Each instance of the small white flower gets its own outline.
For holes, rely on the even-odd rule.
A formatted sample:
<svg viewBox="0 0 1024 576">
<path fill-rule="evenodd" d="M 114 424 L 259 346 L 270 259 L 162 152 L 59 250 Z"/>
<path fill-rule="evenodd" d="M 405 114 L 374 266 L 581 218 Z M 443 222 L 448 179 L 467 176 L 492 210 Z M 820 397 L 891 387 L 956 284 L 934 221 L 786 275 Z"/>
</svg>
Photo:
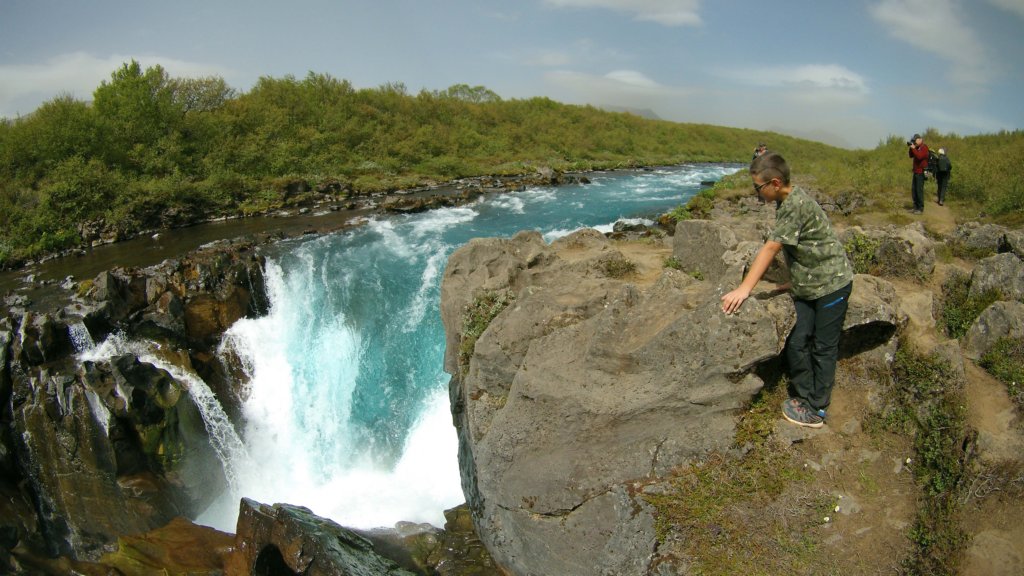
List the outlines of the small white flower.
<svg viewBox="0 0 1024 576">
<path fill-rule="evenodd" d="M 839 511 L 840 513 L 840 505 L 839 507 L 838 505 L 834 507 L 834 512 L 838 513 Z"/>
<path fill-rule="evenodd" d="M 907 465 L 911 464 L 912 461 L 911 458 L 908 457 L 905 461 L 905 462 Z"/>
<path fill-rule="evenodd" d="M 826 523 L 830 522 L 830 518 L 831 517 L 827 516 L 823 519 L 825 523 Z"/>
</svg>

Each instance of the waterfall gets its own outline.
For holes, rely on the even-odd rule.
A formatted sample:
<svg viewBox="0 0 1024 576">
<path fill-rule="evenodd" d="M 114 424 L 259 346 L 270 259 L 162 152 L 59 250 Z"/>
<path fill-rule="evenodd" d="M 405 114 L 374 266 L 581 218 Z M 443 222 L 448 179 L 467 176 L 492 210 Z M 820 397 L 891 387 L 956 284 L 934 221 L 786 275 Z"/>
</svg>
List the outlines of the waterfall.
<svg viewBox="0 0 1024 576">
<path fill-rule="evenodd" d="M 178 382 L 184 384 L 188 392 L 193 399 L 199 411 L 210 439 L 211 444 L 221 463 L 229 486 L 238 486 L 238 466 L 249 459 L 245 446 L 213 392 L 205 382 L 195 373 L 168 361 L 156 353 L 160 345 L 146 341 L 129 341 L 121 333 L 114 333 L 100 344 L 80 350 L 79 357 L 81 361 L 102 361 L 124 354 L 132 354 L 142 362 L 146 362 L 166 371 Z M 99 413 L 94 405 L 94 413 Z M 90 395 L 90 402 L 94 401 Z"/>
</svg>

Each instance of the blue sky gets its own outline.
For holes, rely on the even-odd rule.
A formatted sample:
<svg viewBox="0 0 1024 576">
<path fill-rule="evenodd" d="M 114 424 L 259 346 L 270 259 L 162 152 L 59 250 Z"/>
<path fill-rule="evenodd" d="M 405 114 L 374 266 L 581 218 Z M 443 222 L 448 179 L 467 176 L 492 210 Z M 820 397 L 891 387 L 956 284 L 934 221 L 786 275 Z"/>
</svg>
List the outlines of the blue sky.
<svg viewBox="0 0 1024 576">
<path fill-rule="evenodd" d="M 373 0 L 291 0 L 286 2 L 217 0 L 0 0 L 0 117 L 22 116 L 63 91 L 83 100 L 122 63 L 133 58 L 148 66 L 159 63 L 174 77 L 218 75 L 239 91 L 247 91 L 260 76 L 305 76 L 310 70 L 346 79 L 359 88 L 400 81 L 412 93 L 446 88 L 457 83 L 486 86 L 504 98 L 544 96 L 563 102 L 650 110 L 668 120 L 772 130 L 846 146 L 872 148 L 891 134 L 906 136 L 931 128 L 963 135 L 1024 129 L 1024 0 L 856 0 L 841 2 L 778 0 L 773 2 L 678 0 Z"/>
</svg>

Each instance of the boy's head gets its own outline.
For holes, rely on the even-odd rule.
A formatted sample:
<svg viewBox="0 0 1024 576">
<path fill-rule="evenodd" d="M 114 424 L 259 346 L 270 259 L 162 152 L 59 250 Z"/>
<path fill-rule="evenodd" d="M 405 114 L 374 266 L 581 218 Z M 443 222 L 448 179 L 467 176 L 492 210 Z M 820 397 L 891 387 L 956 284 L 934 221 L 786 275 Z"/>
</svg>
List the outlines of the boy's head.
<svg viewBox="0 0 1024 576">
<path fill-rule="evenodd" d="M 775 152 L 768 152 L 756 158 L 750 165 L 749 171 L 753 180 L 755 191 L 767 200 L 774 200 L 778 190 L 782 188 L 788 188 L 790 183 L 790 170 L 784 158 Z M 775 185 L 770 191 L 765 189 L 770 183 Z"/>
</svg>

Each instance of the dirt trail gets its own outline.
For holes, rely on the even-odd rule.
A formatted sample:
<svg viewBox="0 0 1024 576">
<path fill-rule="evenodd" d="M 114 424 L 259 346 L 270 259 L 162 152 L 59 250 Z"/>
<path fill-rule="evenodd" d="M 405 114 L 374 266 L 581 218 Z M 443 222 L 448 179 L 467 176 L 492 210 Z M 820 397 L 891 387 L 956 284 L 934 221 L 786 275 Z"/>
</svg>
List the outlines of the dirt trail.
<svg viewBox="0 0 1024 576">
<path fill-rule="evenodd" d="M 897 558 L 905 558 L 911 547 L 907 534 L 916 519 L 918 491 L 907 463 L 915 455 L 909 443 L 893 443 L 862 432 L 862 423 L 877 404 L 877 387 L 871 384 L 872 376 L 854 359 L 841 360 L 836 380 L 843 383 L 834 390 L 829 424 L 822 431 L 808 432 L 779 424 L 776 431 L 795 440 L 794 447 L 814 467 L 826 473 L 819 478 L 819 487 L 836 496 L 840 511 L 821 529 L 829 534 L 825 540 L 830 567 L 849 574 L 889 574 L 901 571 Z M 960 522 L 969 539 L 959 573 L 968 576 L 1024 575 L 1024 503 L 1004 491 L 1007 478 L 1020 477 L 1020 463 L 1024 458 L 1024 423 L 1008 394 L 1005 386 L 971 361 L 963 357 L 967 418 L 969 426 L 978 432 L 978 459 L 981 470 L 964 502 Z M 924 283 L 888 278 L 899 292 L 901 312 L 909 319 L 902 333 L 922 354 L 941 349 L 955 355 L 957 349 L 937 323 L 936 312 L 944 281 L 952 268 L 969 270 L 974 265 L 955 258 L 952 262 L 938 262 L 933 275 Z M 929 233 L 949 237 L 956 230 L 957 221 L 948 207 L 930 203 L 922 215 L 860 214 L 860 224 L 881 226 L 898 222 L 898 226 L 920 220 Z"/>
</svg>

